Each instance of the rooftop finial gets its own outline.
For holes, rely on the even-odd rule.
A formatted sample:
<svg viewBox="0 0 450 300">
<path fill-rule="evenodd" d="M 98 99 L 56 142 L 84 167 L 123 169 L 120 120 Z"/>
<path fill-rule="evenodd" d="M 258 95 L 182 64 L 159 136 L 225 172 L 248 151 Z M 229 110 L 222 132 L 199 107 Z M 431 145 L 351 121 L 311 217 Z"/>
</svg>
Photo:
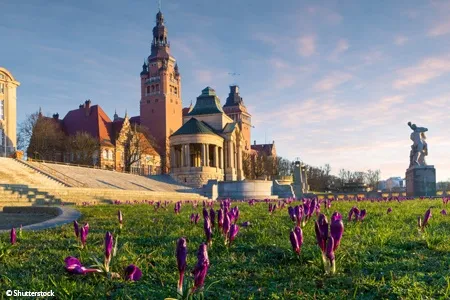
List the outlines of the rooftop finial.
<svg viewBox="0 0 450 300">
<path fill-rule="evenodd" d="M 158 0 L 158 10 L 161 11 L 161 0 Z"/>
</svg>

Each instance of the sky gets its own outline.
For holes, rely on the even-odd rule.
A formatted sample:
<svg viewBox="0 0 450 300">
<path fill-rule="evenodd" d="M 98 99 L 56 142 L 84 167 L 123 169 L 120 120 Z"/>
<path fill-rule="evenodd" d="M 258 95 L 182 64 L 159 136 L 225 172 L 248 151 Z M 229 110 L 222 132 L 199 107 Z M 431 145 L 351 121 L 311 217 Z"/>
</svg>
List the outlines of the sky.
<svg viewBox="0 0 450 300">
<path fill-rule="evenodd" d="M 428 128 L 427 139 L 429 150 L 427 163 L 436 166 L 437 181 L 450 179 L 450 1 L 435 0 L 319 1 L 282 0 L 278 1 L 256 0 L 162 0 L 161 9 L 165 18 L 172 54 L 177 60 L 182 78 L 182 96 L 184 107 L 195 101 L 205 86 L 213 87 L 224 105 L 231 84 L 237 83 L 254 125 L 251 138 L 259 143 L 275 141 L 278 154 L 291 160 L 298 158 L 310 165 L 319 166 L 329 163 L 335 175 L 342 168 L 358 171 L 381 169 L 381 178 L 404 175 L 409 164 L 410 134 L 409 121 Z M 140 74 L 144 60 L 150 53 L 150 46 L 158 5 L 156 0 L 105 1 L 31 0 L 0 0 L 0 66 L 8 68 L 21 84 L 18 90 L 18 122 L 41 107 L 45 114 L 59 113 L 61 117 L 88 99 L 102 107 L 112 119 L 115 110 L 120 114 L 139 115 Z"/>
</svg>

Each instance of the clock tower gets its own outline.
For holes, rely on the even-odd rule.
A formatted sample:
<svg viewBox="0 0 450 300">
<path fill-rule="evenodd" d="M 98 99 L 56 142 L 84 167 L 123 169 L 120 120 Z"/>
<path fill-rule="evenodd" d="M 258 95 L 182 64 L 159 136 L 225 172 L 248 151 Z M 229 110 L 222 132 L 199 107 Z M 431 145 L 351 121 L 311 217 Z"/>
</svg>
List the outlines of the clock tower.
<svg viewBox="0 0 450 300">
<path fill-rule="evenodd" d="M 182 121 L 181 77 L 179 71 L 178 66 L 174 57 L 170 55 L 170 46 L 167 29 L 164 23 L 164 17 L 160 10 L 156 16 L 156 25 L 153 29 L 153 37 L 151 45 L 151 53 L 144 62 L 140 75 L 141 83 L 140 118 L 141 125 L 147 128 L 149 132 L 155 139 L 157 143 L 158 151 L 161 157 L 161 168 L 163 173 L 167 173 L 170 165 L 170 155 L 169 136 L 181 127 Z"/>
</svg>

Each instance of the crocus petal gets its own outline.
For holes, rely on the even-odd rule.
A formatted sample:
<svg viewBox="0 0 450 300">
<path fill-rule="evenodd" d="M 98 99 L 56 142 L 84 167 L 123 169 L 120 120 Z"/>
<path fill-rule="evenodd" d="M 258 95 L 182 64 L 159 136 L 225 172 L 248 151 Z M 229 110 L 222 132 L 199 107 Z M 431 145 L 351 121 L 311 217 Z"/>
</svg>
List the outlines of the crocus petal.
<svg viewBox="0 0 450 300">
<path fill-rule="evenodd" d="M 17 236 L 15 228 L 12 228 L 10 234 L 10 241 L 11 245 L 14 245 L 16 242 Z"/>
<path fill-rule="evenodd" d="M 330 234 L 332 238 L 333 236 L 334 246 L 333 251 L 334 251 L 339 247 L 340 243 L 344 230 L 344 225 L 342 220 L 335 220 L 331 222 L 330 227 Z"/>
<path fill-rule="evenodd" d="M 333 237 L 330 236 L 327 240 L 326 251 L 326 255 L 330 262 L 334 261 L 335 257 L 334 252 L 334 241 Z"/>
<path fill-rule="evenodd" d="M 429 208 L 426 212 L 424 217 L 422 226 L 425 227 L 428 223 L 428 222 L 432 215 L 431 210 L 431 208 Z"/>
<path fill-rule="evenodd" d="M 296 226 L 294 229 L 294 234 L 295 232 L 298 243 L 299 247 L 301 248 L 301 247 L 303 243 L 303 234 L 302 230 L 300 226 Z"/>
<path fill-rule="evenodd" d="M 294 231 L 291 231 L 290 234 L 290 239 L 291 245 L 293 249 L 293 251 L 299 254 L 300 250 L 299 244 L 297 238 L 297 237 Z"/>
<path fill-rule="evenodd" d="M 125 278 L 126 280 L 135 281 L 139 281 L 142 276 L 142 271 L 136 266 L 132 264 L 125 268 Z"/>
<path fill-rule="evenodd" d="M 75 236 L 78 238 L 79 236 L 79 225 L 77 221 L 75 220 L 73 221 L 74 227 Z"/>
<path fill-rule="evenodd" d="M 105 236 L 105 259 L 108 264 L 111 258 L 111 254 L 113 247 L 113 237 L 111 233 L 109 232 L 107 232 Z"/>
</svg>

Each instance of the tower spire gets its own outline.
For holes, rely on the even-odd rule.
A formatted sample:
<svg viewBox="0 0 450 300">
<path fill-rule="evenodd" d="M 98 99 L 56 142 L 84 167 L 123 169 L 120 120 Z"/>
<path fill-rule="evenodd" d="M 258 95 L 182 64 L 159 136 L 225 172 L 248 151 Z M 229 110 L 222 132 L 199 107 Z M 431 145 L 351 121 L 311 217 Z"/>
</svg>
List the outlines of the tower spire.
<svg viewBox="0 0 450 300">
<path fill-rule="evenodd" d="M 158 0 L 158 11 L 161 11 L 161 0 Z"/>
</svg>

